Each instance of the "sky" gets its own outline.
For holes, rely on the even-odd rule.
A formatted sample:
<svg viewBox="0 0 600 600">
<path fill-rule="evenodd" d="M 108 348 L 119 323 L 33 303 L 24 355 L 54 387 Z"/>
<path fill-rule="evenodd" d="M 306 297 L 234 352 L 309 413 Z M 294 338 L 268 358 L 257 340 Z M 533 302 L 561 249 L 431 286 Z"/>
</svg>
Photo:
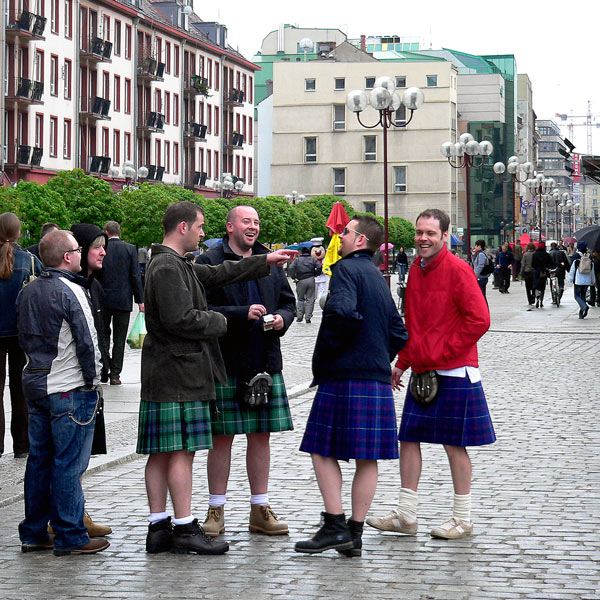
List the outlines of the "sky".
<svg viewBox="0 0 600 600">
<path fill-rule="evenodd" d="M 264 0 L 254 2 L 235 0 L 205 2 L 194 0 L 195 13 L 205 21 L 217 21 L 228 26 L 228 43 L 250 60 L 258 51 L 265 36 L 283 23 L 304 27 L 339 28 L 350 38 L 359 38 L 361 34 L 369 36 L 405 36 L 422 38 L 423 47 L 437 49 L 443 47 L 473 54 L 515 54 L 518 72 L 527 74 L 532 82 L 534 109 L 539 119 L 553 119 L 560 125 L 566 125 L 554 113 L 586 116 L 590 100 L 593 119 L 593 153 L 600 155 L 600 112 L 600 87 L 598 41 L 600 34 L 600 2 L 596 0 L 581 0 L 569 3 L 562 0 L 505 0 L 501 2 L 484 0 L 470 3 L 430 0 L 408 3 L 377 3 L 372 5 L 306 0 L 295 2 Z M 566 126 L 561 130 L 576 146 L 576 152 L 587 154 L 587 131 L 584 118 L 575 118 L 572 140 Z M 461 11 L 464 6 L 474 7 Z"/>
</svg>

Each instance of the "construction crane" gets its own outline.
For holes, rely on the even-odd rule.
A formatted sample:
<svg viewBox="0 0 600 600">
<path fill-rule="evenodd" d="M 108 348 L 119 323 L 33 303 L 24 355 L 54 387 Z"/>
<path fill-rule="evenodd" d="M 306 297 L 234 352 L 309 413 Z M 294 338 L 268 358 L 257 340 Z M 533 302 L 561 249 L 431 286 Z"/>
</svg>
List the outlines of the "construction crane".
<svg viewBox="0 0 600 600">
<path fill-rule="evenodd" d="M 600 117 L 600 114 L 592 114 L 591 109 L 591 101 L 587 101 L 588 110 L 586 115 L 570 115 L 558 113 L 555 114 L 556 117 L 560 117 L 561 121 L 565 121 L 570 120 L 567 126 L 569 131 L 570 140 L 574 138 L 574 133 L 573 128 L 576 126 L 585 126 L 587 129 L 587 154 L 592 156 L 592 133 L 593 121 L 595 121 L 596 117 Z M 585 123 L 575 123 L 572 119 L 585 119 Z M 600 128 L 600 123 L 595 123 L 595 127 Z"/>
</svg>

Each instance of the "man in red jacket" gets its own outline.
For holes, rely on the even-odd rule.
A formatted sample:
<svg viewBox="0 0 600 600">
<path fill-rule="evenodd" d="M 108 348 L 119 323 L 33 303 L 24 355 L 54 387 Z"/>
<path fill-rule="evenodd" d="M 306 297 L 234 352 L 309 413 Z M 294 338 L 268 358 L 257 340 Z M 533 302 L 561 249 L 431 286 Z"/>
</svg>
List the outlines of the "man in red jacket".
<svg viewBox="0 0 600 600">
<path fill-rule="evenodd" d="M 478 365 L 477 342 L 490 327 L 489 311 L 471 267 L 447 250 L 449 216 L 441 210 L 429 209 L 419 215 L 416 222 L 415 242 L 419 256 L 411 267 L 405 298 L 406 324 L 410 340 L 400 353 L 392 374 L 392 385 L 397 389 L 403 386 L 401 378 L 405 370 L 412 368 L 411 380 L 418 374 L 434 371 L 439 385 L 436 397 L 427 403 L 420 401 L 418 391 L 411 386 L 406 395 L 399 435 L 401 446 L 400 457 L 401 487 L 398 508 L 383 518 L 368 518 L 367 523 L 377 529 L 415 535 L 417 531 L 417 491 L 422 465 L 420 442 L 443 444 L 449 460 L 454 488 L 453 516 L 430 532 L 433 537 L 455 539 L 472 535 L 470 484 L 472 469 L 466 447 L 493 443 L 496 439 L 482 386 Z"/>
</svg>

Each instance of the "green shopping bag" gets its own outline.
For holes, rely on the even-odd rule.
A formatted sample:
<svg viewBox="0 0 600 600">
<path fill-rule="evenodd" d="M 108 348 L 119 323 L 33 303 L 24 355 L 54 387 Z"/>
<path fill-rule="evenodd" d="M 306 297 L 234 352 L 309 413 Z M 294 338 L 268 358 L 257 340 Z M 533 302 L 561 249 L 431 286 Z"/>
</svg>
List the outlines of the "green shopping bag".
<svg viewBox="0 0 600 600">
<path fill-rule="evenodd" d="M 145 314 L 141 311 L 137 316 L 127 337 L 127 342 L 131 349 L 141 349 L 143 344 L 144 339 L 147 332 L 145 324 Z"/>
</svg>

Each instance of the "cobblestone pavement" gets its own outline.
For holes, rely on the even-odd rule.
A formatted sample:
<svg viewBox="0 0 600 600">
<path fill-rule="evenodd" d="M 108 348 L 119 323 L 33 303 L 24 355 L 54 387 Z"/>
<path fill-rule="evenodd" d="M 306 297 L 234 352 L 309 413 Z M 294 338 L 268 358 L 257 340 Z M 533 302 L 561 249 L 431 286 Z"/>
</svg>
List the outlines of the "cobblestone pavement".
<svg viewBox="0 0 600 600">
<path fill-rule="evenodd" d="M 308 455 L 297 452 L 314 392 L 306 389 L 314 340 L 321 317 L 318 311 L 312 324 L 295 324 L 284 339 L 286 381 L 298 394 L 291 402 L 296 430 L 272 436 L 271 502 L 278 515 L 290 525 L 290 535 L 273 539 L 247 532 L 249 491 L 243 461 L 244 439 L 236 440 L 226 515 L 226 538 L 232 544 L 229 554 L 219 557 L 166 555 L 148 556 L 144 550 L 147 508 L 144 485 L 144 458 L 114 464 L 119 460 L 132 459 L 130 442 L 135 439 L 134 412 L 140 382 L 132 372 L 136 357 L 128 353 L 129 370 L 123 388 L 107 389 L 107 403 L 112 406 L 108 427 L 111 450 L 84 479 L 87 507 L 96 521 L 112 525 L 111 548 L 96 556 L 57 558 L 48 553 L 20 554 L 17 528 L 24 506 L 2 490 L 5 504 L 0 510 L 5 533 L 0 542 L 0 598 L 277 598 L 403 598 L 428 600 L 489 598 L 600 599 L 600 447 L 597 362 L 600 356 L 600 309 L 590 309 L 590 317 L 579 321 L 571 287 L 566 291 L 562 307 L 528 311 L 523 287 L 517 282 L 505 296 L 487 287 L 493 326 L 480 343 L 481 372 L 498 439 L 495 445 L 470 451 L 474 466 L 472 502 L 476 536 L 458 541 L 434 540 L 427 532 L 450 515 L 452 488 L 443 448 L 423 446 L 424 466 L 420 488 L 419 533 L 414 538 L 382 533 L 366 527 L 363 557 L 348 559 L 332 551 L 311 557 L 293 552 L 293 542 L 313 534 L 323 507 Z M 370 513 L 379 516 L 395 506 L 399 482 L 397 461 L 380 461 L 379 485 Z M 207 504 L 205 469 L 206 453 L 196 454 L 193 511 L 202 520 Z M 0 462 L 0 481 L 21 468 L 20 462 L 6 455 Z M 345 505 L 348 511 L 352 465 L 343 465 Z M 397 411 L 401 412 L 402 396 L 397 395 Z M 119 412 L 113 405 L 132 406 Z"/>
</svg>

